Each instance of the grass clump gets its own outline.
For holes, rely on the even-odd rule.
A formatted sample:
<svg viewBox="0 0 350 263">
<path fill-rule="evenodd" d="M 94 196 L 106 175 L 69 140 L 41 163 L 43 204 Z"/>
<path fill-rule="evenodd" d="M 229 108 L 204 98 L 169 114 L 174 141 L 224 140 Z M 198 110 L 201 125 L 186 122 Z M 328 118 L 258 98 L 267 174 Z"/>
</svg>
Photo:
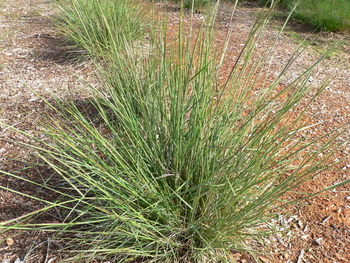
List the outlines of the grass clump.
<svg viewBox="0 0 350 263">
<path fill-rule="evenodd" d="M 145 20 L 145 11 L 142 6 L 131 0 L 115 0 L 111 1 L 107 0 L 56 0 L 59 7 L 60 11 L 56 18 L 53 20 L 54 22 L 71 43 L 75 43 L 78 49 L 85 50 L 89 55 L 98 56 L 102 56 L 112 48 L 111 45 L 117 44 L 120 45 L 124 40 L 133 41 L 140 39 L 144 32 Z"/>
<path fill-rule="evenodd" d="M 309 91 L 307 84 L 312 68 L 300 76 L 288 87 L 278 86 L 288 67 L 289 63 L 274 82 L 267 82 L 263 74 L 269 65 L 269 59 L 273 58 L 271 51 L 255 56 L 256 44 L 267 21 L 267 17 L 257 21 L 228 79 L 222 83 L 218 83 L 221 62 L 225 54 L 215 52 L 213 37 L 215 14 L 197 34 L 187 30 L 180 24 L 177 43 L 170 46 L 167 41 L 166 28 L 159 27 L 152 30 L 149 47 L 140 51 L 129 38 L 111 38 L 110 50 L 104 54 L 101 72 L 103 88 L 97 89 L 91 87 L 91 97 L 84 102 L 94 109 L 93 113 L 82 110 L 75 103 L 68 103 L 57 98 L 54 104 L 48 103 L 57 114 L 48 116 L 48 122 L 43 126 L 49 139 L 47 143 L 38 141 L 36 146 L 27 146 L 36 150 L 39 157 L 62 178 L 63 182 L 55 186 L 41 185 L 44 190 L 62 196 L 55 202 L 40 200 L 48 206 L 22 218 L 2 223 L 2 229 L 39 229 L 57 233 L 56 240 L 64 240 L 66 250 L 79 253 L 78 258 L 88 262 L 92 259 L 102 261 L 107 259 L 117 262 L 227 262 L 232 261 L 231 250 L 255 250 L 250 242 L 275 231 L 269 223 L 288 202 L 282 196 L 329 167 L 326 153 L 337 147 L 334 143 L 335 135 L 320 145 L 320 140 L 312 138 L 301 140 L 298 133 L 306 128 L 301 120 L 307 106 L 301 111 L 298 106 Z M 28 221 L 34 214 L 49 213 L 53 208 L 58 209 L 62 216 L 59 223 L 34 224 Z M 79 37 L 88 43 L 91 39 Z"/>
</svg>

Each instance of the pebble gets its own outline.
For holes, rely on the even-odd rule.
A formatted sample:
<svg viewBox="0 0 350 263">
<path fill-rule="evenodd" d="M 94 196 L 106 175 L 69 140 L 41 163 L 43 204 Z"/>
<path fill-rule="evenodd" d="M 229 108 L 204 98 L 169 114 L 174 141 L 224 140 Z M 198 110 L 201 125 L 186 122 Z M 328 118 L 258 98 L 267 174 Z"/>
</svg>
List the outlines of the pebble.
<svg viewBox="0 0 350 263">
<path fill-rule="evenodd" d="M 349 168 L 350 168 L 350 164 L 349 164 L 345 166 L 341 169 L 345 170 Z"/>
<path fill-rule="evenodd" d="M 1 148 L 0 150 L 0 154 L 2 154 L 6 152 L 7 150 L 5 148 Z"/>
<path fill-rule="evenodd" d="M 321 237 L 317 239 L 312 242 L 314 244 L 320 246 L 322 246 L 322 237 Z"/>
<path fill-rule="evenodd" d="M 34 97 L 34 98 L 27 100 L 30 102 L 34 102 L 40 99 L 38 97 Z"/>
<path fill-rule="evenodd" d="M 11 238 L 7 238 L 6 240 L 6 244 L 9 246 L 11 246 L 15 243 L 13 239 Z"/>
</svg>

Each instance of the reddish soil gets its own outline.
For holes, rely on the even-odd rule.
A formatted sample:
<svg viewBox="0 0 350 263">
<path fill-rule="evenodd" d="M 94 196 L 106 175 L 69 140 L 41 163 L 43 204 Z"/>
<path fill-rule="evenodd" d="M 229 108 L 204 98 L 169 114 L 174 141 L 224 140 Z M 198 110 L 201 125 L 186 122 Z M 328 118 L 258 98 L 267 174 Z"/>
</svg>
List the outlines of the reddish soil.
<svg viewBox="0 0 350 263">
<path fill-rule="evenodd" d="M 95 83 L 93 67 L 89 62 L 78 63 L 68 48 L 61 44 L 62 37 L 48 21 L 54 10 L 52 3 L 46 0 L 9 0 L 1 3 L 0 24 L 2 35 L 0 46 L 0 115 L 0 122 L 7 124 L 0 126 L 0 169 L 11 172 L 20 170 L 19 174 L 39 181 L 52 176 L 52 171 L 36 169 L 21 170 L 34 160 L 23 147 L 14 144 L 8 139 L 25 140 L 21 136 L 10 131 L 6 125 L 14 126 L 28 132 L 36 130 L 46 108 L 45 104 L 38 95 L 48 98 L 52 92 L 61 97 L 65 96 L 78 99 L 84 97 L 85 86 L 77 79 L 82 77 L 91 83 Z M 289 229 L 288 235 L 276 235 L 265 240 L 265 251 L 268 255 L 259 257 L 260 262 L 350 262 L 350 185 L 345 185 L 309 199 L 301 204 L 290 207 L 285 216 L 279 218 L 275 225 Z M 275 56 L 268 74 L 272 77 L 280 71 L 291 57 L 301 39 L 305 38 L 307 43 L 311 44 L 297 60 L 284 79 L 282 85 L 288 84 L 304 70 L 315 62 L 322 53 L 340 39 L 345 41 L 321 63 L 308 83 L 316 89 L 324 80 L 331 79 L 325 90 L 309 109 L 307 118 L 310 123 L 319 123 L 304 132 L 319 136 L 337 127 L 350 124 L 350 33 L 311 33 L 309 28 L 292 20 L 280 37 L 275 47 Z M 50 263 L 57 262 L 60 256 L 52 252 L 60 245 L 50 241 L 50 235 L 42 233 L 32 233 L 23 231 L 18 235 L 10 236 L 15 232 L 0 233 L 0 263 L 17 262 L 41 262 Z M 221 78 L 225 78 L 241 49 L 260 9 L 254 4 L 249 2 L 239 6 L 231 22 L 232 3 L 222 3 L 219 9 L 216 28 L 217 46 L 223 45 L 229 27 L 233 25 L 233 36 L 229 44 L 226 63 Z M 333 161 L 344 158 L 339 164 L 337 170 L 320 174 L 297 190 L 313 193 L 343 180 L 350 179 L 350 159 L 345 157 L 350 153 L 350 134 L 347 129 L 341 138 L 344 142 L 335 155 Z M 0 189 L 0 221 L 4 221 L 39 208 L 41 204 L 30 199 Z M 45 195 L 41 190 L 8 176 L 1 176 L 0 186 L 13 188 L 23 193 Z M 282 25 L 282 13 L 278 13 L 262 36 L 258 49 L 269 47 L 279 32 L 277 28 Z M 174 33 L 179 22 L 179 9 L 174 5 L 168 5 L 164 10 L 169 19 L 169 33 Z M 257 262 L 247 255 L 235 254 L 238 262 Z M 195 14 L 195 19 L 200 22 L 203 18 L 204 14 Z M 298 194 L 290 194 L 289 198 L 294 198 Z"/>
</svg>

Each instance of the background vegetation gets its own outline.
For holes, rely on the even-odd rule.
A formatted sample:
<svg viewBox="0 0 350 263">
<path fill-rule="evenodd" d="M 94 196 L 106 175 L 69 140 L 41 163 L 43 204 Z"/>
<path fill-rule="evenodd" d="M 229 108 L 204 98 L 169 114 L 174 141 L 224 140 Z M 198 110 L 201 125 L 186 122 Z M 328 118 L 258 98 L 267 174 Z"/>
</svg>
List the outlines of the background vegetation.
<svg viewBox="0 0 350 263">
<path fill-rule="evenodd" d="M 335 31 L 350 30 L 350 1 L 346 0 L 281 0 L 279 1 L 273 1 L 278 4 L 283 8 L 287 10 L 291 10 L 296 3 L 298 5 L 295 11 L 293 16 L 298 19 L 302 22 L 310 25 L 317 30 L 331 31 Z M 263 4 L 271 4 L 271 0 L 257 0 Z"/>
<path fill-rule="evenodd" d="M 277 5 L 288 12 L 292 10 L 296 4 L 298 6 L 293 13 L 293 16 L 302 22 L 311 25 L 315 30 L 332 31 L 342 31 L 350 29 L 350 2 L 347 0 L 251 0 L 252 1 L 256 1 L 266 6 Z M 210 0 L 172 0 L 179 3 L 182 2 L 185 8 L 191 8 L 193 4 L 195 11 L 202 11 L 209 7 L 209 5 L 216 1 Z M 247 2 L 248 0 L 240 0 L 243 2 Z M 235 0 L 227 0 L 233 2 Z"/>
<path fill-rule="evenodd" d="M 346 0 L 303 0 L 298 7 L 295 12 L 295 17 L 313 26 L 315 29 L 329 31 L 337 31 L 346 30 L 350 29 L 350 2 Z"/>
</svg>

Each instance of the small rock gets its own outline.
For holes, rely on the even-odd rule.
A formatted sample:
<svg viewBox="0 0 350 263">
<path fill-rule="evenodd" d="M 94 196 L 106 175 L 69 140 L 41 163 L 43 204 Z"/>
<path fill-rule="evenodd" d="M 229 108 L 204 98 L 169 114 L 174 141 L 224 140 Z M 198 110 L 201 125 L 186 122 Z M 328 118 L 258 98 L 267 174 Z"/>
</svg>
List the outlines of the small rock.
<svg viewBox="0 0 350 263">
<path fill-rule="evenodd" d="M 38 97 L 34 97 L 34 98 L 27 100 L 30 102 L 34 102 L 40 99 Z"/>
<path fill-rule="evenodd" d="M 311 75 L 308 80 L 309 84 L 310 83 L 314 81 L 314 79 Z"/>
<path fill-rule="evenodd" d="M 2 154 L 6 152 L 7 150 L 5 148 L 1 148 L 0 150 L 0 154 Z"/>
<path fill-rule="evenodd" d="M 13 53 L 9 52 L 2 52 L 4 55 L 9 56 L 13 56 Z"/>
<path fill-rule="evenodd" d="M 13 239 L 11 238 L 7 238 L 6 240 L 6 244 L 9 246 L 11 246 L 15 243 Z"/>
<path fill-rule="evenodd" d="M 349 168 L 350 168 L 350 164 L 345 165 L 347 166 L 342 167 L 343 170 L 345 170 Z"/>
<path fill-rule="evenodd" d="M 320 246 L 322 246 L 322 237 L 321 237 L 317 239 L 312 242 L 314 244 Z"/>
</svg>

